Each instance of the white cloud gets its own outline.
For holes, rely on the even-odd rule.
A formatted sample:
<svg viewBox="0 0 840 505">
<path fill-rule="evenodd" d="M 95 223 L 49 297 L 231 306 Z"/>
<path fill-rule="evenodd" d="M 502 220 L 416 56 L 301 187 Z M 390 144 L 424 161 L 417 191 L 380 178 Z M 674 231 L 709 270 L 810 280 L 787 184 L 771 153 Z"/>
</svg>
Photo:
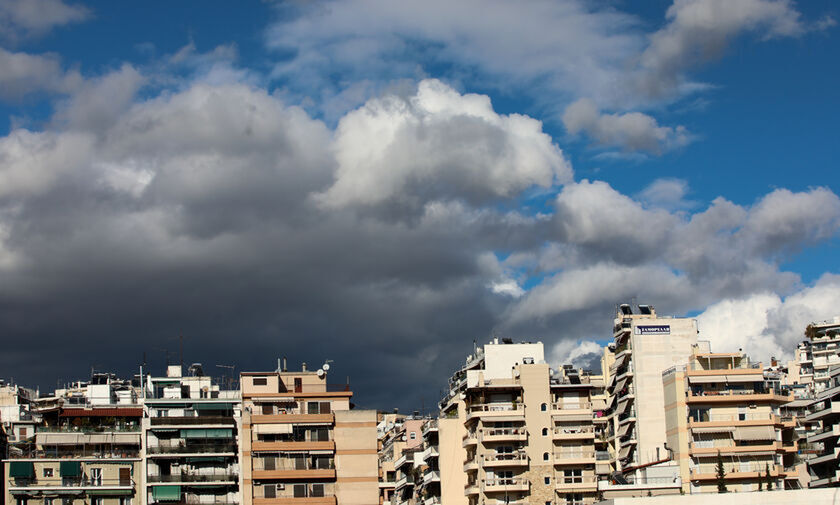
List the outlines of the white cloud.
<svg viewBox="0 0 840 505">
<path fill-rule="evenodd" d="M 362 107 L 345 115 L 340 121 L 335 134 L 334 149 L 337 165 L 335 184 L 317 198 L 321 205 L 332 208 L 353 205 L 370 206 L 395 201 L 410 205 L 441 198 L 464 198 L 475 203 L 498 197 L 511 197 L 534 185 L 546 187 L 571 180 L 572 170 L 561 151 L 543 131 L 540 121 L 519 114 L 501 115 L 494 112 L 488 96 L 459 93 L 437 80 L 424 80 L 419 83 L 416 94 L 407 98 L 393 95 L 371 100 Z"/>
<path fill-rule="evenodd" d="M 97 78 L 85 81 L 68 99 L 58 105 L 54 120 L 65 127 L 80 130 L 89 130 L 101 132 L 114 123 L 127 108 L 133 103 L 135 95 L 144 81 L 144 77 L 132 66 L 125 63 L 121 68 Z"/>
<path fill-rule="evenodd" d="M 553 345 L 549 351 L 549 355 L 550 363 L 556 368 L 570 364 L 577 367 L 589 367 L 603 352 L 602 346 L 591 340 L 578 340 L 570 339 L 560 341 Z M 593 367 L 593 371 L 598 372 L 597 368 Z"/>
<path fill-rule="evenodd" d="M 682 88 L 695 90 L 697 85 L 685 81 L 684 72 L 697 65 L 718 57 L 723 53 L 731 39 L 744 32 L 756 32 L 761 38 L 788 37 L 801 35 L 805 30 L 800 14 L 790 0 L 741 0 L 734 2 L 727 0 L 675 0 L 666 13 L 667 24 L 650 36 L 650 43 L 640 57 L 641 70 L 640 91 L 655 98 L 672 96 Z"/>
<path fill-rule="evenodd" d="M 660 207 L 665 209 L 676 210 L 690 207 L 696 203 L 685 199 L 689 189 L 687 181 L 682 179 L 670 178 L 661 178 L 655 180 L 640 192 L 638 198 L 649 207 Z"/>
<path fill-rule="evenodd" d="M 70 5 L 60 0 L 3 0 L 0 4 L 0 34 L 13 39 L 22 36 L 30 36 L 41 35 L 55 27 L 83 21 L 89 18 L 91 14 L 89 10 L 79 5 Z"/>
<path fill-rule="evenodd" d="M 513 279 L 504 279 L 499 281 L 498 281 L 491 284 L 491 289 L 493 293 L 505 295 L 514 298 L 519 298 L 525 294 L 525 290 Z"/>
<path fill-rule="evenodd" d="M 826 273 L 812 286 L 806 287 L 783 298 L 774 293 L 759 293 L 737 299 L 727 299 L 712 305 L 697 317 L 701 338 L 711 341 L 713 352 L 734 352 L 741 349 L 757 361 L 767 361 L 772 356 L 781 359 L 792 359 L 797 343 L 805 339 L 804 330 L 809 323 L 832 318 L 840 314 L 840 276 Z"/>
<path fill-rule="evenodd" d="M 660 126 L 654 118 L 644 113 L 632 112 L 621 114 L 601 113 L 595 103 L 588 99 L 579 99 L 567 107 L 562 117 L 564 126 L 572 134 L 584 133 L 593 138 L 601 146 L 616 146 L 629 151 L 644 151 L 655 154 L 685 146 L 691 142 L 693 136 L 682 126 L 672 127 Z"/>
<path fill-rule="evenodd" d="M 0 74 L 0 99 L 12 100 L 20 98 L 30 93 L 45 92 L 67 92 L 78 87 L 82 80 L 80 75 L 76 72 L 70 72 L 66 73 L 62 70 L 59 58 L 52 54 L 36 55 L 18 52 L 16 53 L 0 48 L 0 66 L 3 70 Z"/>
</svg>

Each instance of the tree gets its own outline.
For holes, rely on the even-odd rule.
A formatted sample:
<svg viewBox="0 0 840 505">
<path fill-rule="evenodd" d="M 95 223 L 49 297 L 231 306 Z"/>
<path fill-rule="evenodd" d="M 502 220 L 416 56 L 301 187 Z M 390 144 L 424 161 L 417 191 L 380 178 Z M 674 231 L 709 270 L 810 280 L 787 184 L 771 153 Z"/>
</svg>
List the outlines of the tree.
<svg viewBox="0 0 840 505">
<path fill-rule="evenodd" d="M 806 328 L 804 334 L 807 338 L 811 340 L 816 337 L 817 331 L 815 327 L 811 324 L 808 324 Z"/>
<path fill-rule="evenodd" d="M 717 452 L 716 477 L 717 489 L 720 494 L 728 492 L 725 482 L 725 475 L 723 460 L 720 451 Z"/>
</svg>

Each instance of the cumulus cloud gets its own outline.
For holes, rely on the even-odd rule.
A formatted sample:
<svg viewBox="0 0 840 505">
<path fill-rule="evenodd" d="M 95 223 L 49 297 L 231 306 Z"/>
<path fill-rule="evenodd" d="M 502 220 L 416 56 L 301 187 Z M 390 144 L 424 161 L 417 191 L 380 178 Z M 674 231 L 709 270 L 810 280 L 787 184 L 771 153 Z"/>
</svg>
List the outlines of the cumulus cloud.
<svg viewBox="0 0 840 505">
<path fill-rule="evenodd" d="M 689 187 L 686 180 L 674 178 L 661 178 L 655 180 L 641 191 L 638 196 L 639 200 L 649 207 L 659 207 L 673 210 L 691 207 L 696 203 L 685 199 L 689 191 Z"/>
<path fill-rule="evenodd" d="M 640 57 L 641 75 L 639 83 L 641 92 L 655 98 L 671 96 L 683 89 L 696 89 L 697 85 L 686 81 L 684 73 L 694 66 L 719 57 L 733 38 L 745 32 L 756 32 L 761 39 L 798 36 L 806 31 L 799 12 L 790 0 L 745 0 L 734 2 L 723 0 L 675 0 L 666 13 L 667 22 L 664 27 L 650 35 L 650 43 Z"/>
<path fill-rule="evenodd" d="M 103 76 L 85 81 L 68 99 L 59 105 L 53 120 L 67 128 L 92 131 L 103 131 L 117 120 L 121 113 L 131 105 L 136 94 L 145 79 L 132 65 L 124 64 L 121 68 Z"/>
<path fill-rule="evenodd" d="M 18 99 L 30 93 L 45 92 L 58 92 L 63 93 L 75 89 L 82 81 L 81 77 L 76 71 L 66 72 L 62 69 L 59 57 L 50 54 L 38 55 L 19 52 L 10 52 L 0 47 L 0 66 L 3 70 L 0 74 L 0 99 L 11 100 Z"/>
<path fill-rule="evenodd" d="M 394 95 L 372 100 L 342 118 L 336 131 L 334 149 L 338 165 L 335 183 L 317 198 L 321 205 L 334 208 L 352 205 L 375 205 L 395 200 L 410 206 L 441 198 L 464 198 L 472 202 L 482 202 L 492 198 L 513 196 L 534 185 L 548 187 L 571 179 L 572 169 L 550 137 L 542 131 L 542 123 L 527 116 L 496 114 L 487 96 L 471 94 L 463 95 L 438 80 L 424 80 L 419 83 L 416 94 L 407 98 Z"/>
<path fill-rule="evenodd" d="M 619 114 L 601 113 L 593 101 L 584 98 L 576 101 L 567 107 L 562 117 L 565 128 L 572 134 L 584 133 L 595 140 L 599 145 L 620 148 L 630 151 L 644 151 L 655 154 L 685 146 L 691 142 L 692 136 L 684 126 L 670 127 L 660 126 L 654 118 L 641 112 L 634 112 Z"/>
<path fill-rule="evenodd" d="M 34 36 L 41 35 L 55 27 L 83 21 L 89 18 L 91 14 L 88 9 L 80 5 L 67 4 L 61 0 L 4 0 L 0 5 L 0 35 L 13 39 L 23 36 Z"/>
<path fill-rule="evenodd" d="M 804 339 L 804 329 L 808 324 L 840 316 L 840 276 L 833 274 L 825 274 L 812 285 L 783 297 L 775 293 L 757 293 L 743 298 L 723 300 L 712 305 L 697 317 L 701 338 L 711 341 L 713 352 L 734 352 L 740 350 L 750 355 L 754 360 L 767 362 L 771 356 L 780 359 L 792 359 L 797 344 Z"/>
</svg>

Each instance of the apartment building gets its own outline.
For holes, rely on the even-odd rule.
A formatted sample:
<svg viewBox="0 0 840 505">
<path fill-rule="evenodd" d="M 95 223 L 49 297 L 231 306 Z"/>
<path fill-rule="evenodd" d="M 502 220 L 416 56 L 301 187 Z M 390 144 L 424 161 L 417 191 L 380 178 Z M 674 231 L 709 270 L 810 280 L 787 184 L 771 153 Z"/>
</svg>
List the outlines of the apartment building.
<svg viewBox="0 0 840 505">
<path fill-rule="evenodd" d="M 333 385 L 327 382 L 329 365 L 309 372 L 304 364 L 300 371 L 287 371 L 285 366 L 279 366 L 275 372 L 243 372 L 240 377 L 243 410 L 240 458 L 242 466 L 242 505 L 374 505 L 379 503 L 377 451 L 377 415 L 375 411 L 351 409 L 352 392 L 347 384 Z"/>
<path fill-rule="evenodd" d="M 781 406 L 794 400 L 793 395 L 781 387 L 777 376 L 766 375 L 761 363 L 751 363 L 747 356 L 739 353 L 711 353 L 706 342 L 700 342 L 686 365 L 672 367 L 662 373 L 668 450 L 673 451 L 673 460 L 678 462 L 683 493 L 718 493 L 717 465 L 721 460 L 725 471 L 724 480 L 729 491 L 744 492 L 756 491 L 762 488 L 786 489 L 799 488 L 797 446 L 795 436 L 795 419 L 781 416 Z"/>
<path fill-rule="evenodd" d="M 615 457 L 613 467 L 622 474 L 613 479 L 615 484 L 632 486 L 653 494 L 678 492 L 676 465 L 671 461 L 669 450 L 666 446 L 666 425 L 662 379 L 662 372 L 671 367 L 686 364 L 694 351 L 698 333 L 696 319 L 658 316 L 652 306 L 640 305 L 634 308 L 627 304 L 618 306 L 613 328 L 613 341 L 608 347 L 613 354 L 607 374 L 608 414 L 612 420 L 609 431 L 610 451 Z"/>
<path fill-rule="evenodd" d="M 211 377 L 204 374 L 200 363 L 189 366 L 188 374 L 184 376 L 181 365 L 168 365 L 165 376 L 144 376 L 143 393 L 145 415 L 143 421 L 143 473 L 145 480 L 143 491 L 144 503 L 151 505 L 239 505 L 239 489 L 238 436 L 240 420 L 240 398 L 237 390 L 223 390 Z"/>
<path fill-rule="evenodd" d="M 381 420 L 377 427 L 378 447 L 380 503 L 388 503 L 393 505 L 404 504 L 416 504 L 415 491 L 419 492 L 422 481 L 422 475 L 418 475 L 418 469 L 414 465 L 414 453 L 424 450 L 424 426 L 430 419 L 422 418 L 417 414 L 413 416 L 394 414 L 379 414 Z M 422 460 L 417 458 L 418 468 Z"/>
<path fill-rule="evenodd" d="M 809 486 L 813 488 L 824 487 L 840 487 L 840 366 L 835 366 L 830 370 L 828 380 L 824 388 L 810 406 L 810 413 L 806 416 L 806 420 L 819 424 L 819 428 L 807 437 L 807 443 L 815 448 L 814 454 L 808 459 L 807 464 L 811 479 Z"/>
<path fill-rule="evenodd" d="M 827 388 L 830 378 L 830 368 L 840 365 L 840 315 L 830 320 L 812 323 L 806 327 L 805 334 L 808 339 L 800 343 L 797 349 L 797 358 L 799 366 L 799 379 L 801 383 L 810 385 L 815 396 Z"/>
<path fill-rule="evenodd" d="M 141 502 L 143 475 L 141 469 L 141 438 L 140 426 L 143 413 L 135 393 L 119 396 L 117 392 L 134 391 L 128 381 L 120 381 L 111 376 L 99 374 L 78 390 L 73 402 L 64 402 L 65 398 L 61 396 L 48 397 L 42 402 L 30 397 L 31 404 L 43 404 L 32 409 L 32 419 L 36 421 L 32 439 L 17 444 L 10 452 L 5 467 L 5 502 L 22 504 L 33 503 L 72 505 L 128 505 Z"/>
<path fill-rule="evenodd" d="M 441 419 L 459 419 L 465 456 L 463 470 L 466 474 L 465 494 L 470 505 L 492 503 L 551 503 L 574 504 L 594 503 L 597 493 L 596 450 L 592 403 L 594 386 L 587 375 L 571 368 L 554 371 L 545 363 L 542 343 L 514 343 L 508 339 L 496 339 L 468 357 L 465 365 L 451 377 L 449 390 L 441 403 Z M 442 442 L 440 452 L 446 450 Z M 443 492 L 444 503 L 448 495 Z"/>
</svg>

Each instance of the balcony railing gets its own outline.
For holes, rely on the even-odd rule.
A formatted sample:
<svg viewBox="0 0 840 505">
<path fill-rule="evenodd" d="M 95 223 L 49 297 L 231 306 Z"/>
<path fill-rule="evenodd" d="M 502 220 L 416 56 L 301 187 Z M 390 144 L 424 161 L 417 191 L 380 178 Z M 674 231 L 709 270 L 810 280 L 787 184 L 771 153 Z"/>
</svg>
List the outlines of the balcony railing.
<svg viewBox="0 0 840 505">
<path fill-rule="evenodd" d="M 513 462 L 528 461 L 528 456 L 524 453 L 496 453 L 492 454 L 486 454 L 483 459 L 487 462 Z"/>
<path fill-rule="evenodd" d="M 552 410 L 572 410 L 591 409 L 591 402 L 556 402 L 552 404 Z"/>
<path fill-rule="evenodd" d="M 24 450 L 19 453 L 15 453 L 9 452 L 8 459 L 107 459 L 123 459 L 140 458 L 139 449 L 131 450 L 94 450 L 98 445 L 84 445 L 82 446 L 66 446 L 70 448 L 63 450 L 44 450 L 38 449 Z"/>
<path fill-rule="evenodd" d="M 595 451 L 561 451 L 554 453 L 555 461 L 559 460 L 561 463 L 563 460 L 578 459 L 595 459 Z"/>
<path fill-rule="evenodd" d="M 39 426 L 36 433 L 75 433 L 82 434 L 115 433 L 139 433 L 142 428 L 138 425 L 87 426 L 79 426 L 66 425 L 62 426 Z"/>
<path fill-rule="evenodd" d="M 470 413 L 490 412 L 497 412 L 520 411 L 524 409 L 523 405 L 519 403 L 503 403 L 478 404 L 470 405 L 469 410 Z"/>
<path fill-rule="evenodd" d="M 238 472 L 235 470 L 221 471 L 207 474 L 191 473 L 184 472 L 172 475 L 149 475 L 147 478 L 148 482 L 155 483 L 178 482 L 207 482 L 234 481 L 238 481 Z"/>
<path fill-rule="evenodd" d="M 148 454 L 179 454 L 202 453 L 224 453 L 237 452 L 237 446 L 233 443 L 222 443 L 218 444 L 178 444 L 166 445 L 150 446 L 146 448 Z"/>
<path fill-rule="evenodd" d="M 11 478 L 9 482 L 9 487 L 14 488 L 27 488 L 31 487 L 46 488 L 78 488 L 101 487 L 133 487 L 135 483 L 132 478 L 124 479 L 107 479 L 101 478 L 97 479 L 85 478 L 50 478 L 41 480 L 36 478 Z"/>
</svg>

